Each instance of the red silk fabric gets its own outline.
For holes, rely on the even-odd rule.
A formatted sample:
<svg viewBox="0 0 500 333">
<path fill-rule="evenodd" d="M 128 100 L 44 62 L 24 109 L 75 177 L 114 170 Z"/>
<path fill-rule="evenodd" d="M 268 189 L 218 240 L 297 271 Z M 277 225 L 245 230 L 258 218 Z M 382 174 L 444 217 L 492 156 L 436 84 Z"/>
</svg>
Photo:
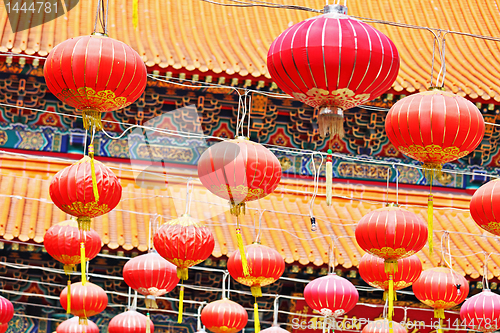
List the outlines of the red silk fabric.
<svg viewBox="0 0 500 333">
<path fill-rule="evenodd" d="M 290 27 L 274 40 L 269 49 L 267 59 L 267 64 L 271 77 L 284 92 L 313 107 L 335 106 L 344 109 L 351 108 L 378 97 L 389 89 L 397 78 L 400 62 L 398 52 L 392 41 L 382 33 L 371 26 L 348 16 L 334 13 L 330 13 L 314 17 L 298 23 Z"/>
<path fill-rule="evenodd" d="M 498 203 L 500 199 L 500 182 L 496 179 L 481 186 L 473 195 L 470 202 L 470 213 L 475 222 L 482 228 L 500 237 L 500 206 Z"/>
<path fill-rule="evenodd" d="M 83 333 L 81 332 L 90 333 L 100 333 L 100 331 L 97 325 L 93 322 L 89 320 L 87 325 L 80 325 L 79 323 L 79 319 L 78 317 L 74 317 L 65 321 L 58 325 L 56 332 L 57 333 Z"/>
<path fill-rule="evenodd" d="M 104 112 L 114 111 L 129 105 L 141 96 L 146 86 L 147 76 L 146 67 L 139 54 L 130 47 L 122 42 L 106 37 L 93 35 L 91 36 L 82 36 L 69 39 L 59 44 L 49 53 L 44 66 L 44 76 L 48 88 L 56 97 L 65 103 L 79 110 L 89 109 Z"/>
<path fill-rule="evenodd" d="M 389 321 L 386 319 L 381 319 L 383 320 L 378 320 L 369 322 L 362 330 L 361 333 L 388 333 L 390 332 L 390 328 Z M 407 330 L 402 325 L 397 322 L 393 321 L 392 324 L 392 329 L 393 333 L 407 333 Z"/>
<path fill-rule="evenodd" d="M 108 306 L 108 299 L 105 291 L 100 287 L 92 283 L 88 282 L 84 285 L 80 282 L 71 284 L 71 314 L 81 318 L 87 318 L 100 313 Z M 67 287 L 60 293 L 60 304 L 66 311 L 67 307 L 67 292 L 68 288 Z"/>
<path fill-rule="evenodd" d="M 72 219 L 55 224 L 48 229 L 44 236 L 44 246 L 48 254 L 52 256 L 56 260 L 66 265 L 75 265 L 80 263 L 80 240 L 80 231 L 78 228 L 78 223 Z M 85 232 L 85 253 L 87 261 L 91 260 L 97 256 L 101 249 L 102 242 L 98 234 L 95 230 L 91 229 Z"/>
<path fill-rule="evenodd" d="M 119 314 L 112 318 L 108 325 L 108 333 L 146 333 L 147 322 L 149 319 L 150 332 L 154 332 L 154 327 L 153 322 L 144 315 L 136 311 L 132 310 L 129 310 L 120 314 Z"/>
<path fill-rule="evenodd" d="M 324 316 L 330 316 L 337 317 L 349 312 L 355 306 L 359 299 L 359 295 L 356 289 L 352 283 L 346 279 L 331 273 L 331 274 L 316 279 L 308 283 L 304 290 L 304 297 L 307 304 L 313 309 L 319 312 Z"/>
<path fill-rule="evenodd" d="M 389 274 L 385 272 L 384 259 L 375 256 L 367 253 L 361 259 L 359 266 L 359 272 L 362 279 L 371 286 L 385 290 L 389 290 Z M 415 255 L 398 260 L 398 270 L 393 274 L 394 288 L 396 290 L 400 290 L 411 286 L 419 277 L 422 271 L 422 265 L 419 258 Z"/>
<path fill-rule="evenodd" d="M 364 216 L 359 222 L 356 228 L 355 233 L 356 240 L 359 246 L 365 251 L 383 259 L 395 260 L 404 258 L 414 254 L 422 249 L 426 243 L 428 234 L 427 225 L 422 219 L 412 212 L 396 207 L 385 207 L 373 211 Z"/>
<path fill-rule="evenodd" d="M 460 310 L 460 317 L 466 327 L 478 332 L 493 332 L 500 329 L 500 324 L 499 320 L 500 316 L 500 296 L 488 290 L 485 290 L 471 297 L 465 301 Z"/>
<path fill-rule="evenodd" d="M 14 308 L 12 303 L 7 299 L 1 296 L 0 297 L 0 322 L 1 324 L 5 324 L 9 322 L 13 317 L 14 313 Z"/>
<path fill-rule="evenodd" d="M 387 135 L 392 144 L 405 155 L 427 164 L 435 164 L 439 165 L 456 160 L 470 153 L 479 145 L 483 138 L 485 130 L 484 120 L 478 108 L 471 102 L 462 97 L 448 92 L 437 90 L 433 90 L 412 95 L 402 99 L 393 105 L 386 117 L 385 127 Z"/>
<path fill-rule="evenodd" d="M 120 201 L 122 193 L 122 187 L 116 175 L 106 166 L 95 159 L 95 170 L 99 199 L 98 203 L 95 202 L 92 180 L 90 158 L 86 156 L 79 161 L 59 171 L 52 180 L 49 189 L 49 193 L 52 200 L 57 207 L 68 214 L 78 217 L 88 217 L 93 218 L 107 213 L 116 207 Z"/>
<path fill-rule="evenodd" d="M 201 313 L 201 321 L 210 332 L 217 333 L 235 333 L 241 331 L 246 325 L 248 321 L 248 315 L 246 310 L 240 305 L 228 299 L 223 299 L 209 303 L 206 307 L 204 307 Z"/>
<path fill-rule="evenodd" d="M 158 253 L 152 252 L 151 253 L 143 254 L 129 260 L 123 267 L 123 278 L 127 285 L 138 292 L 143 295 L 161 296 L 174 289 L 179 281 L 177 275 L 175 266 L 163 258 Z"/>
</svg>

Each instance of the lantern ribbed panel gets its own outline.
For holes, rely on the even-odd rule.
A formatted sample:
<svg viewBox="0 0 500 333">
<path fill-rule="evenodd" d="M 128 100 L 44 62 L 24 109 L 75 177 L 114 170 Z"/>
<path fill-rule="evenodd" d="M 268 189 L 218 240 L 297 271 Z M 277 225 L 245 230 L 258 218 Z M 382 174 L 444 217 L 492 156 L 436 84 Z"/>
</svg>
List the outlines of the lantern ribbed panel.
<svg viewBox="0 0 500 333">
<path fill-rule="evenodd" d="M 207 259 L 212 253 L 215 246 L 215 242 L 214 237 L 210 229 L 191 217 L 185 215 L 167 222 L 158 229 L 154 236 L 154 247 L 161 256 L 179 268 L 187 268 L 198 264 Z"/>
<path fill-rule="evenodd" d="M 380 320 L 372 321 L 365 326 L 364 327 L 361 332 L 362 333 L 389 333 L 390 329 L 389 320 L 385 319 Z M 407 333 L 407 330 L 400 324 L 398 322 L 392 321 L 392 327 L 393 333 Z"/>
<path fill-rule="evenodd" d="M 46 59 L 44 67 L 44 76 L 48 88 L 56 97 L 65 103 L 79 110 L 91 109 L 101 112 L 107 112 L 114 111 L 129 105 L 141 96 L 146 86 L 147 78 L 146 67 L 139 54 L 126 44 L 111 38 L 94 35 L 95 36 L 82 36 L 69 39 L 55 46 Z"/>
<path fill-rule="evenodd" d="M 260 333 L 289 333 L 288 331 L 278 326 L 273 326 L 271 327 L 260 331 Z"/>
<path fill-rule="evenodd" d="M 359 268 L 359 272 L 362 279 L 371 286 L 385 290 L 389 290 L 389 275 L 385 270 L 384 259 L 368 254 L 364 254 L 360 261 Z M 396 290 L 400 290 L 411 286 L 419 277 L 422 271 L 422 265 L 419 259 L 415 254 L 411 256 L 398 260 L 398 270 L 393 274 L 394 288 Z"/>
<path fill-rule="evenodd" d="M 267 59 L 267 64 L 271 77 L 283 91 L 312 107 L 334 106 L 343 109 L 348 109 L 378 97 L 389 89 L 397 77 L 399 69 L 399 57 L 397 49 L 391 40 L 382 33 L 371 26 L 348 16 L 334 13 L 330 13 L 308 19 L 290 27 L 274 40 L 269 49 Z"/>
<path fill-rule="evenodd" d="M 3 324 L 7 323 L 13 318 L 14 312 L 14 308 L 12 303 L 7 299 L 1 296 L 0 297 L 0 323 Z"/>
<path fill-rule="evenodd" d="M 117 177 L 108 167 L 96 160 L 95 163 L 96 184 L 99 192 L 99 200 L 96 205 L 93 190 L 91 171 L 90 158 L 86 156 L 79 161 L 59 171 L 52 180 L 49 189 L 50 196 L 55 205 L 64 212 L 77 217 L 88 217 L 93 218 L 107 213 L 116 207 L 120 201 L 122 193 L 122 188 Z"/>
<path fill-rule="evenodd" d="M 463 276 L 451 271 L 449 268 L 443 267 L 436 267 L 430 269 L 424 270 L 417 281 L 413 283 L 413 292 L 418 299 L 425 304 L 436 309 L 445 309 L 456 306 L 462 302 L 467 298 L 469 291 L 469 285 L 467 281 Z M 460 292 L 457 291 L 456 284 L 460 284 Z"/>
<path fill-rule="evenodd" d="M 153 252 L 144 254 L 131 259 L 123 266 L 123 278 L 127 285 L 138 292 L 143 295 L 161 296 L 175 288 L 179 281 L 175 266 L 163 258 L 156 252 Z"/>
<path fill-rule="evenodd" d="M 100 313 L 107 307 L 108 299 L 104 290 L 100 287 L 92 283 L 88 282 L 84 285 L 80 282 L 71 284 L 71 314 L 81 318 L 87 318 Z M 67 287 L 60 293 L 60 304 L 66 311 L 67 307 Z"/>
<path fill-rule="evenodd" d="M 54 225 L 48 229 L 44 236 L 44 246 L 48 254 L 50 255 L 56 260 L 66 265 L 75 265 L 80 263 L 80 232 L 78 228 L 78 223 L 74 220 L 68 220 Z M 102 243 L 98 234 L 95 230 L 91 229 L 85 233 L 85 253 L 87 261 L 95 258 L 100 251 Z"/>
<path fill-rule="evenodd" d="M 79 318 L 77 317 L 73 317 L 61 323 L 57 328 L 56 332 L 59 333 L 83 333 L 81 332 L 90 333 L 100 333 L 100 331 L 97 325 L 93 322 L 89 320 L 87 321 L 88 325 L 80 325 L 79 322 Z"/>
<path fill-rule="evenodd" d="M 216 301 L 210 303 L 204 307 L 201 313 L 201 321 L 210 332 L 217 333 L 234 333 L 238 332 L 244 328 L 248 321 L 248 315 L 246 310 L 240 305 L 227 299 L 224 299 Z"/>
<path fill-rule="evenodd" d="M 5 324 L 0 324 L 0 333 L 5 333 L 7 331 L 9 327 L 9 323 L 3 323 Z"/>
<path fill-rule="evenodd" d="M 500 316 L 500 296 L 488 290 L 484 290 L 481 292 L 471 297 L 465 301 L 460 310 L 460 316 L 465 326 L 475 331 L 484 332 L 492 332 L 500 329 L 500 324 L 499 320 Z"/>
<path fill-rule="evenodd" d="M 308 305 L 313 309 L 325 316 L 332 316 L 336 317 L 348 312 L 355 306 L 359 298 L 359 294 L 353 284 L 345 278 L 340 277 L 335 274 L 329 274 L 329 275 L 318 278 L 308 283 L 304 290 L 304 297 Z"/>
<path fill-rule="evenodd" d="M 283 257 L 275 250 L 269 247 L 259 244 L 254 243 L 245 247 L 245 252 L 250 273 L 250 276 L 244 276 L 240 252 L 237 250 L 232 253 L 228 260 L 227 267 L 230 274 L 236 281 L 249 287 L 258 286 L 262 287 L 273 283 L 283 275 L 285 267 L 285 263 Z"/>
<path fill-rule="evenodd" d="M 496 203 L 500 202 L 500 183 L 497 178 L 483 185 L 478 189 L 476 191 L 472 197 L 470 203 L 470 213 L 475 222 L 482 228 L 495 235 L 500 236 L 500 205 Z"/>
<path fill-rule="evenodd" d="M 131 309 L 112 318 L 108 325 L 108 333 L 146 333 L 147 323 L 149 319 L 150 328 L 150 332 L 153 333 L 154 331 L 154 327 L 153 322 L 144 315 Z"/>
<path fill-rule="evenodd" d="M 237 204 L 262 198 L 273 192 L 280 182 L 282 172 L 280 163 L 276 156 L 269 150 L 260 144 L 244 139 L 237 139 L 218 143 L 212 146 L 203 153 L 198 162 L 198 174 L 201 182 L 212 193 L 224 199 L 229 200 Z"/>
<path fill-rule="evenodd" d="M 385 207 L 373 211 L 364 216 L 359 222 L 356 228 L 355 233 L 356 240 L 359 246 L 366 252 L 384 259 L 401 259 L 414 254 L 422 249 L 426 243 L 428 230 L 425 222 L 415 214 L 409 211 L 396 207 Z"/>
<path fill-rule="evenodd" d="M 446 91 L 433 90 L 411 95 L 400 100 L 392 106 L 386 117 L 385 127 L 388 138 L 403 154 L 429 165 L 441 165 L 465 156 L 471 152 L 479 145 L 483 138 L 485 130 L 484 120 L 478 108 L 471 102 L 464 98 Z"/>
</svg>

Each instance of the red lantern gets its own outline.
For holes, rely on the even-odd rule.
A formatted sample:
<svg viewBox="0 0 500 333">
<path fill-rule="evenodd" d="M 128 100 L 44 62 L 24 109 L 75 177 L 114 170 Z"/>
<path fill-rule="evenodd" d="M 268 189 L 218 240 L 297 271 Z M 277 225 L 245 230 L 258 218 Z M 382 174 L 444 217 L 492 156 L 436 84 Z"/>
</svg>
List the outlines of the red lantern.
<svg viewBox="0 0 500 333">
<path fill-rule="evenodd" d="M 216 301 L 210 303 L 204 307 L 201 313 L 201 320 L 203 324 L 210 331 L 214 333 L 234 333 L 238 332 L 244 328 L 248 321 L 248 315 L 245 309 L 240 305 L 227 299 L 224 299 Z"/>
<path fill-rule="evenodd" d="M 365 326 L 362 330 L 361 333 L 388 333 L 392 331 L 392 332 L 397 333 L 407 333 L 407 331 L 403 326 L 398 323 L 393 321 L 391 323 L 388 319 L 384 319 L 380 320 L 372 321 Z"/>
<path fill-rule="evenodd" d="M 338 276 L 334 273 L 318 278 L 308 283 L 304 290 L 304 297 L 307 304 L 322 315 L 335 318 L 349 312 L 357 303 L 359 295 L 356 289 L 352 283 L 346 279 Z"/>
<path fill-rule="evenodd" d="M 272 327 L 265 329 L 259 332 L 262 333 L 290 333 L 286 330 L 281 328 L 282 327 L 276 326 L 272 326 Z"/>
<path fill-rule="evenodd" d="M 180 280 L 188 280 L 188 268 L 204 261 L 211 255 L 215 246 L 215 241 L 212 233 L 208 227 L 187 215 L 184 215 L 179 218 L 167 222 L 158 229 L 154 236 L 154 246 L 157 252 L 164 258 L 176 266 L 177 266 L 177 275 Z"/>
<path fill-rule="evenodd" d="M 146 316 L 133 310 L 129 310 L 116 316 L 112 318 L 108 325 L 108 333 L 145 333 L 154 332 L 154 326 L 152 321 Z M 149 325 L 149 331 L 147 330 Z"/>
<path fill-rule="evenodd" d="M 44 236 L 44 246 L 48 254 L 52 256 L 56 260 L 64 264 L 64 269 L 67 274 L 75 270 L 75 265 L 79 264 L 81 260 L 80 244 L 81 240 L 80 232 L 76 220 L 68 220 L 56 224 L 48 229 Z M 95 230 L 91 229 L 85 233 L 86 261 L 91 260 L 97 256 L 101 249 L 101 240 L 98 234 Z"/>
<path fill-rule="evenodd" d="M 0 324 L 0 333 L 4 333 L 8 330 L 9 326 L 9 323 L 4 323 L 6 324 Z"/>
<path fill-rule="evenodd" d="M 46 83 L 49 89 L 58 99 L 82 112 L 85 129 L 91 129 L 94 125 L 97 130 L 103 129 L 100 118 L 102 112 L 108 112 L 115 111 L 129 105 L 138 99 L 144 92 L 147 80 L 147 70 L 139 54 L 127 45 L 119 41 L 100 35 L 95 34 L 90 36 L 82 36 L 69 39 L 59 44 L 49 53 L 44 66 L 44 75 Z"/>
<path fill-rule="evenodd" d="M 481 186 L 474 194 L 471 199 L 470 206 L 470 213 L 475 222 L 482 228 L 495 235 L 500 236 L 500 205 L 496 204 L 500 199 L 500 183 L 497 178 Z"/>
<path fill-rule="evenodd" d="M 347 15 L 347 8 L 343 6 L 325 6 L 324 14 L 298 23 L 285 30 L 270 46 L 267 58 L 267 65 L 273 81 L 285 92 L 302 102 L 314 108 L 320 108 L 319 121 L 319 130 L 323 137 L 329 132 L 332 137 L 337 134 L 342 137 L 344 133 L 343 126 L 343 111 L 377 98 L 391 87 L 397 77 L 399 69 L 399 56 L 396 47 L 388 37 L 371 26 Z"/>
<path fill-rule="evenodd" d="M 176 272 L 175 266 L 163 258 L 156 252 L 151 252 L 146 254 L 138 256 L 129 260 L 123 267 L 123 277 L 126 284 L 139 293 L 146 296 L 145 304 L 147 308 L 158 308 L 155 298 L 169 292 L 175 288 L 179 281 Z"/>
<path fill-rule="evenodd" d="M 7 328 L 8 326 L 8 322 L 13 318 L 14 314 L 14 308 L 12 303 L 7 299 L 1 296 L 0 297 L 0 324 L 7 324 Z"/>
<path fill-rule="evenodd" d="M 82 284 L 82 282 L 72 284 L 70 289 L 71 299 L 71 314 L 80 318 L 80 324 L 85 325 L 87 324 L 87 317 L 90 317 L 100 313 L 107 307 L 108 301 L 107 295 L 101 287 L 89 282 Z M 62 307 L 66 310 L 68 307 L 68 296 L 67 298 L 68 286 L 60 293 L 60 302 Z"/>
<path fill-rule="evenodd" d="M 358 270 L 362 279 L 371 286 L 385 290 L 384 291 L 384 301 L 386 298 L 386 294 L 389 289 L 389 275 L 385 270 L 384 259 L 372 255 L 367 253 L 361 259 Z M 419 277 L 422 271 L 422 265 L 419 259 L 415 254 L 411 256 L 398 260 L 398 270 L 394 274 L 393 278 L 394 284 L 394 290 L 400 290 L 411 286 Z M 394 293 L 394 300 L 396 296 L 396 293 Z"/>
<path fill-rule="evenodd" d="M 80 325 L 78 317 L 72 317 L 58 325 L 56 332 L 57 333 L 99 333 L 100 331 L 98 327 L 93 321 L 87 320 L 87 325 Z"/>
<path fill-rule="evenodd" d="M 460 310 L 460 316 L 463 323 L 469 328 L 475 331 L 484 332 L 493 332 L 500 329 L 500 324 L 497 319 L 500 318 L 500 296 L 486 289 L 481 292 L 471 297 L 465 301 Z"/>
<path fill-rule="evenodd" d="M 444 319 L 444 309 L 450 308 L 459 304 L 465 300 L 469 292 L 469 286 L 467 280 L 462 276 L 445 267 L 436 267 L 430 269 L 424 270 L 418 280 L 413 285 L 413 291 L 415 295 L 420 301 L 429 306 L 434 308 L 434 314 L 435 318 Z"/>
</svg>

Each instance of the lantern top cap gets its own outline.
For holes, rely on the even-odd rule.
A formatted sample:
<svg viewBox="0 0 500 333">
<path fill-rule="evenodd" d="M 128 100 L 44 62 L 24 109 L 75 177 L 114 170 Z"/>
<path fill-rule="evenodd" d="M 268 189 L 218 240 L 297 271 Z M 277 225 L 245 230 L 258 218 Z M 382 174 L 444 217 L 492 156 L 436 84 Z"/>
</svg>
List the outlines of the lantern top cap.
<svg viewBox="0 0 500 333">
<path fill-rule="evenodd" d="M 346 15 L 348 14 L 348 10 L 346 6 L 341 5 L 337 4 L 333 4 L 335 5 L 326 5 L 323 10 L 323 13 L 326 14 L 333 13 Z"/>
</svg>

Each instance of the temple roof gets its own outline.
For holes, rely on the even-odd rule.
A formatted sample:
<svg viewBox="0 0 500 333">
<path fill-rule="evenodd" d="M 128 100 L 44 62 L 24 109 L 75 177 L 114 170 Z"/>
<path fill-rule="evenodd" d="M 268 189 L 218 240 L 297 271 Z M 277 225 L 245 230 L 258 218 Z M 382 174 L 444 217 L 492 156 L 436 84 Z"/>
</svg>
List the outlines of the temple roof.
<svg viewBox="0 0 500 333">
<path fill-rule="evenodd" d="M 347 269 L 357 267 L 363 252 L 355 242 L 354 233 L 357 222 L 367 213 L 384 205 L 387 190 L 383 187 L 357 184 L 335 183 L 334 188 L 335 199 L 331 208 L 326 205 L 322 183 L 312 206 L 312 212 L 318 224 L 318 232 L 311 231 L 309 210 L 311 195 L 299 192 L 313 189 L 312 182 L 287 179 L 283 179 L 276 192 L 263 199 L 249 203 L 247 213 L 241 220 L 244 243 L 249 244 L 255 240 L 255 228 L 259 223 L 259 216 L 262 212 L 262 228 L 261 243 L 279 251 L 287 263 L 319 266 L 327 263 L 331 235 L 336 240 L 338 264 Z M 42 243 L 44 234 L 51 225 L 70 218 L 52 203 L 48 194 L 48 189 L 52 175 L 70 163 L 53 160 L 16 157 L 0 154 L 0 208 L 0 237 L 7 240 Z M 175 218 L 185 212 L 186 182 L 176 182 L 173 176 L 166 189 L 148 189 L 137 186 L 129 164 L 117 164 L 107 163 L 119 177 L 124 188 L 121 202 L 116 209 L 108 214 L 93 220 L 92 227 L 99 233 L 104 244 L 111 250 L 144 251 L 148 250 L 148 233 L 150 220 L 160 222 Z M 497 238 L 479 228 L 471 218 L 468 210 L 470 195 L 445 192 L 434 192 L 434 254 L 430 256 L 427 246 L 418 254 L 425 268 L 435 267 L 439 263 L 440 241 L 444 230 L 449 230 L 454 267 L 457 272 L 476 278 L 482 274 L 483 253 L 500 252 L 500 247 Z M 227 202 L 211 194 L 197 180 L 193 178 L 194 190 L 191 205 L 191 216 L 203 220 L 211 229 L 216 240 L 213 256 L 218 258 L 226 256 L 237 249 L 235 228 L 236 220 L 229 212 Z M 413 211 L 425 221 L 427 216 L 427 190 L 399 190 L 398 200 L 401 207 Z M 500 257 L 492 255 L 490 263 L 490 277 L 500 277 Z M 196 177 L 196 170 L 177 170 L 177 177 Z M 393 188 L 389 193 L 390 202 L 397 199 Z"/>
<path fill-rule="evenodd" d="M 296 10 L 256 7 L 226 7 L 198 0 L 142 0 L 139 6 L 139 27 L 135 31 L 132 24 L 132 0 L 109 1 L 109 35 L 130 45 L 142 55 L 143 59 L 151 71 L 159 69 L 162 76 L 168 71 L 218 76 L 233 76 L 256 81 L 261 80 L 269 82 L 270 77 L 266 67 L 267 50 L 273 40 L 288 27 L 314 15 L 310 12 Z M 349 0 L 349 15 L 490 36 L 500 36 L 500 13 L 494 2 L 485 0 L 474 1 L 460 0 L 427 1 L 381 0 L 371 1 Z M 458 35 L 448 34 L 446 38 L 446 87 L 456 93 L 475 99 L 500 101 L 500 84 L 496 73 L 500 71 L 499 42 Z M 88 34 L 93 31 L 96 0 L 79 2 L 67 15 L 32 29 L 13 34 L 4 10 L 0 15 L 0 26 L 4 27 L 0 44 L 0 51 L 46 56 L 54 46 L 70 37 Z M 426 30 L 410 29 L 374 23 L 376 28 L 388 35 L 396 44 L 402 59 L 400 74 L 393 87 L 395 91 L 404 94 L 426 89 L 429 85 L 433 47 L 432 34 Z M 275 3 L 296 4 L 322 10 L 325 0 L 274 0 Z M 436 59 L 434 77 L 438 74 L 440 62 Z M 226 0 L 219 1 L 234 4 Z"/>
</svg>

